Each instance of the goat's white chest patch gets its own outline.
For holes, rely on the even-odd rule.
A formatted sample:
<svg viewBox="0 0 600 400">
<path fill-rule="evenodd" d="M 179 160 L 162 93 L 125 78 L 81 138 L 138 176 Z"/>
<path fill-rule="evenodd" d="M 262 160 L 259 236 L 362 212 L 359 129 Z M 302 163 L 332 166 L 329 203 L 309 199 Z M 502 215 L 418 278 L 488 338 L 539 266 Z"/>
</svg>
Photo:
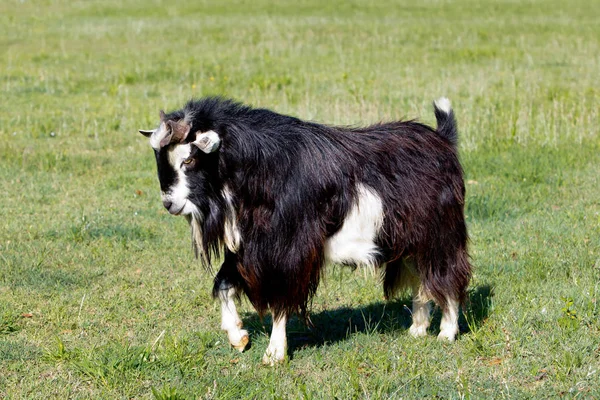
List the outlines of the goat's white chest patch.
<svg viewBox="0 0 600 400">
<path fill-rule="evenodd" d="M 374 190 L 360 183 L 357 187 L 357 197 L 354 205 L 346 217 L 340 230 L 325 243 L 325 256 L 328 261 L 341 263 L 348 262 L 373 266 L 378 250 L 375 240 L 382 227 L 384 215 L 383 214 L 383 208 L 381 199 Z"/>
</svg>

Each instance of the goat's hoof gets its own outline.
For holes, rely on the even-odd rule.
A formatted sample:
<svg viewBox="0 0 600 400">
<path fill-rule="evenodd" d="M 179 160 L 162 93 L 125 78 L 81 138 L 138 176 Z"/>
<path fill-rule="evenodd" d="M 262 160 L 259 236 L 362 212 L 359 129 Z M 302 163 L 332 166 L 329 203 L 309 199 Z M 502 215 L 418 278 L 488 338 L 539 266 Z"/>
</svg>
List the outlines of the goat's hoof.
<svg viewBox="0 0 600 400">
<path fill-rule="evenodd" d="M 241 330 L 241 336 L 238 342 L 230 342 L 230 343 L 234 348 L 240 352 L 244 351 L 249 342 L 249 336 L 246 330 Z"/>
<path fill-rule="evenodd" d="M 285 355 L 280 355 L 272 353 L 268 348 L 262 359 L 262 363 L 265 365 L 273 367 L 277 364 L 282 364 L 285 360 Z"/>
<path fill-rule="evenodd" d="M 427 329 L 428 327 L 424 325 L 417 325 L 413 324 L 409 329 L 409 332 L 411 336 L 415 338 L 427 336 Z"/>
<path fill-rule="evenodd" d="M 437 338 L 437 339 L 441 341 L 445 341 L 454 342 L 456 337 L 456 332 L 452 331 L 446 331 L 442 330 L 439 334 Z"/>
</svg>

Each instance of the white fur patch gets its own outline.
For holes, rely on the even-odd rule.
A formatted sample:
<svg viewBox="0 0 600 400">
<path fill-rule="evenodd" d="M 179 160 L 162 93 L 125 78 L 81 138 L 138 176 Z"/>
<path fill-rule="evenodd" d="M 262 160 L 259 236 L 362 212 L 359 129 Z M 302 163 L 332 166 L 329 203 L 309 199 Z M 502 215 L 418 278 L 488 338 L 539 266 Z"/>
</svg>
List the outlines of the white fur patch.
<svg viewBox="0 0 600 400">
<path fill-rule="evenodd" d="M 325 255 L 328 261 L 340 263 L 349 262 L 371 266 L 374 264 L 374 259 L 378 252 L 378 248 L 374 242 L 383 224 L 383 208 L 381 199 L 375 191 L 368 187 L 362 184 L 357 184 L 357 198 L 355 203 L 346 218 L 340 230 L 325 243 Z"/>
<path fill-rule="evenodd" d="M 421 337 L 427 335 L 427 330 L 430 324 L 430 318 L 431 306 L 428 298 L 425 293 L 423 285 L 413 287 L 412 323 L 409 332 L 413 337 Z"/>
<path fill-rule="evenodd" d="M 458 323 L 458 316 L 459 306 L 459 302 L 449 297 L 447 299 L 447 308 L 443 310 L 441 323 L 440 326 L 440 332 L 437 339 L 445 339 L 450 341 L 454 341 L 457 334 L 459 330 Z"/>
<path fill-rule="evenodd" d="M 170 163 L 176 170 L 180 169 L 181 162 L 187 158 L 188 158 L 191 152 L 191 146 L 188 144 L 178 144 L 180 145 L 171 146 L 168 150 L 168 158 Z"/>
<path fill-rule="evenodd" d="M 440 97 L 442 98 L 437 99 L 434 103 L 437 108 L 443 111 L 447 114 L 449 114 L 452 110 L 451 103 L 449 99 L 445 97 Z"/>
<path fill-rule="evenodd" d="M 154 132 L 150 137 L 150 143 L 152 147 L 156 150 L 160 150 L 160 142 L 165 138 L 168 133 L 166 126 L 166 125 L 163 121 L 160 125 Z"/>
<path fill-rule="evenodd" d="M 225 186 L 222 191 L 222 194 L 225 199 L 226 203 L 226 214 L 224 226 L 224 238 L 225 244 L 231 252 L 236 253 L 239 248 L 240 242 L 240 233 L 237 224 L 236 211 L 234 207 L 233 202 L 232 194 L 229 188 Z"/>
<path fill-rule="evenodd" d="M 202 230 L 202 214 L 198 212 L 195 212 L 188 216 L 190 223 L 192 242 L 197 255 L 201 257 L 205 262 L 205 256 L 203 243 Z"/>
<path fill-rule="evenodd" d="M 221 324 L 221 329 L 227 332 L 229 341 L 232 346 L 240 351 L 244 350 L 249 341 L 248 332 L 242 328 L 242 322 L 237 311 L 235 303 L 233 299 L 236 291 L 232 288 L 228 289 L 222 290 L 219 293 L 219 298 L 221 302 L 221 313 L 222 317 Z"/>
<path fill-rule="evenodd" d="M 184 215 L 190 215 L 197 211 L 197 207 L 192 202 L 188 201 L 188 195 L 191 193 L 187 183 L 187 178 L 181 167 L 182 161 L 188 158 L 191 152 L 191 144 L 182 144 L 180 145 L 171 146 L 168 150 L 168 156 L 169 162 L 177 174 L 177 180 L 176 184 L 170 187 L 168 192 L 162 192 L 161 194 L 163 202 L 165 201 L 169 201 L 173 203 L 171 210 L 180 210 L 177 214 Z"/>
<path fill-rule="evenodd" d="M 278 319 L 273 321 L 273 325 L 269 343 L 262 360 L 263 364 L 272 366 L 276 364 L 284 361 L 287 351 L 287 345 L 286 328 L 287 318 L 283 316 Z"/>
</svg>

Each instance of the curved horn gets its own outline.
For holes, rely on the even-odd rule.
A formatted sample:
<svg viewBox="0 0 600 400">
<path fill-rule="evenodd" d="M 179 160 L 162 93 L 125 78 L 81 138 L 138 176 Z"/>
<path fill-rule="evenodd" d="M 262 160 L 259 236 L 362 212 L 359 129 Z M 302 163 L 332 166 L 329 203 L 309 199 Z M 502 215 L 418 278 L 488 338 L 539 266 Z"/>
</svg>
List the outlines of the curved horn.
<svg viewBox="0 0 600 400">
<path fill-rule="evenodd" d="M 169 125 L 170 125 L 173 136 L 171 142 L 180 142 L 184 141 L 187 137 L 191 129 L 191 124 L 187 123 L 184 121 L 175 122 L 177 121 L 168 121 Z"/>
<path fill-rule="evenodd" d="M 212 130 L 203 133 L 197 132 L 196 139 L 193 143 L 196 146 L 201 150 L 206 153 L 211 153 L 215 151 L 219 148 L 221 140 L 218 134 Z"/>
<path fill-rule="evenodd" d="M 168 133 L 160 142 L 160 147 L 166 146 L 172 143 L 182 143 L 187 137 L 189 133 L 191 128 L 190 124 L 183 122 L 179 122 L 170 120 L 165 122 L 165 127 L 168 131 Z"/>
<path fill-rule="evenodd" d="M 150 137 L 154 132 L 154 130 L 144 130 L 140 129 L 139 132 L 140 133 L 146 137 Z"/>
<path fill-rule="evenodd" d="M 160 110 L 159 114 L 160 118 L 160 121 L 163 122 L 165 121 L 166 116 L 164 110 Z"/>
</svg>

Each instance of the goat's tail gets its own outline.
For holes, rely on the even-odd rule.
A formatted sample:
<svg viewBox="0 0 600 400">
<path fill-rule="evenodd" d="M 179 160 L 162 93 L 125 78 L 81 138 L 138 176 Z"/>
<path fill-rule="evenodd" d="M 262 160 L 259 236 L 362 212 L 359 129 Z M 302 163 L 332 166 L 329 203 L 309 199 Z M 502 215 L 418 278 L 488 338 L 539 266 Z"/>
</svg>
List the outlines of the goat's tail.
<svg viewBox="0 0 600 400">
<path fill-rule="evenodd" d="M 445 138 L 454 145 L 457 145 L 458 135 L 456 122 L 450 101 L 445 97 L 441 97 L 433 102 L 434 110 L 437 122 L 437 131 L 439 135 Z"/>
</svg>

